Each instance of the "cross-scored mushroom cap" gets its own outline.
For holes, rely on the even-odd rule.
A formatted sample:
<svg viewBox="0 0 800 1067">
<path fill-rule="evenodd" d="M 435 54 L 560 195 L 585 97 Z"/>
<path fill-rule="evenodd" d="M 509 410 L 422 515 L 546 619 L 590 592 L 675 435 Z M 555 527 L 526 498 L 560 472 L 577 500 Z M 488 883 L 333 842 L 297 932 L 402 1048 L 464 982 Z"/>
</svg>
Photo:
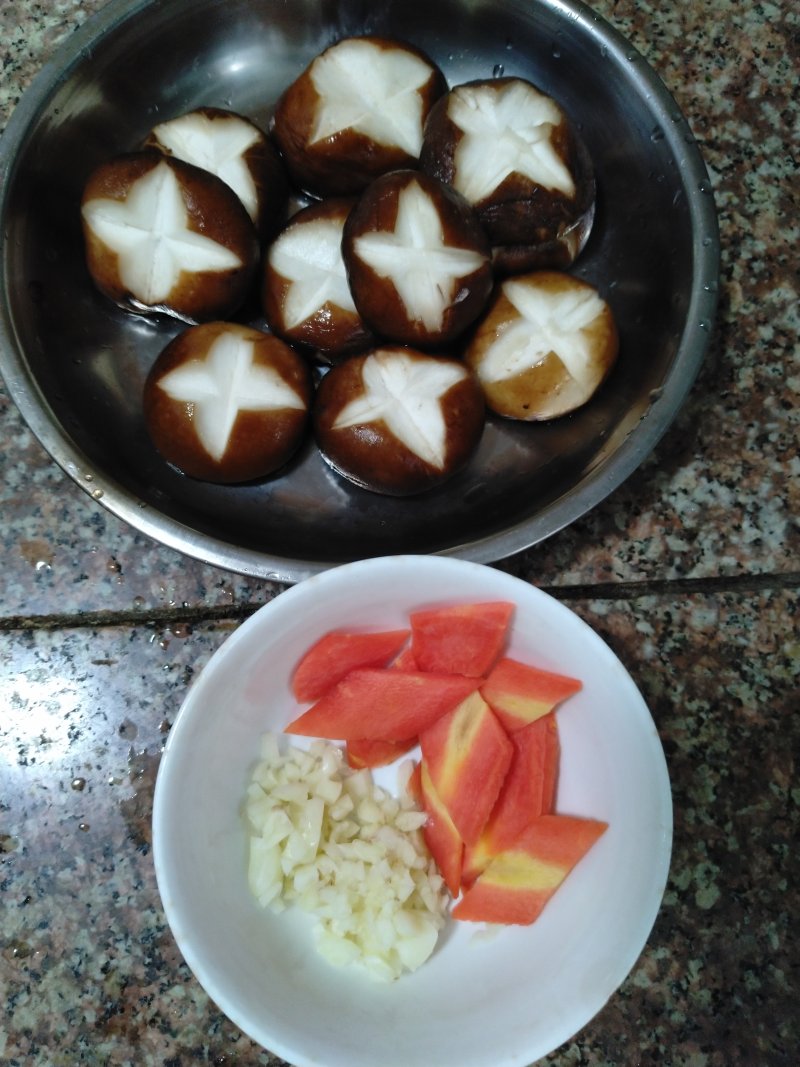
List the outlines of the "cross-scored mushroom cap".
<svg viewBox="0 0 800 1067">
<path fill-rule="evenodd" d="M 126 309 L 140 313 L 161 312 L 192 323 L 230 316 L 241 306 L 247 294 L 257 262 L 258 244 L 254 228 L 240 200 L 220 178 L 194 166 L 152 150 L 116 157 L 96 168 L 85 185 L 82 201 L 82 219 L 87 265 L 92 279 L 100 291 Z"/>
<path fill-rule="evenodd" d="M 451 343 L 473 323 L 485 306 L 493 286 L 489 243 L 471 208 L 457 192 L 433 178 L 411 169 L 390 173 L 374 181 L 361 196 L 345 224 L 342 249 L 355 304 L 365 321 L 381 336 L 389 340 L 424 348 L 436 348 Z"/>
<path fill-rule="evenodd" d="M 588 402 L 610 372 L 618 356 L 618 334 L 612 310 L 591 284 L 561 272 L 542 271 L 507 279 L 499 289 L 467 348 L 464 359 L 479 379 L 489 409 L 502 416 L 525 421 L 548 420 L 567 414 Z"/>
<path fill-rule="evenodd" d="M 145 148 L 152 148 L 213 173 L 232 188 L 244 205 L 259 234 L 265 237 L 270 237 L 285 219 L 289 190 L 287 177 L 282 160 L 267 134 L 248 118 L 228 110 L 212 107 L 201 107 L 161 122 L 152 129 L 145 142 Z"/>
<path fill-rule="evenodd" d="M 313 388 L 310 371 L 304 360 L 278 338 L 239 324 L 214 322 L 188 328 L 169 343 L 156 360 L 146 380 L 143 397 L 145 422 L 152 441 L 163 457 L 185 474 L 203 481 L 232 485 L 265 477 L 282 468 L 299 448 L 307 433 Z"/>
<path fill-rule="evenodd" d="M 575 246 L 577 253 L 583 246 L 591 224 L 595 190 L 591 158 L 565 112 L 557 102 L 522 78 L 507 78 L 473 81 L 453 88 L 435 104 L 427 120 L 419 165 L 426 172 L 454 186 L 475 208 L 493 246 L 515 246 L 514 262 L 521 270 L 543 265 L 549 248 L 554 254 L 552 266 L 566 266 L 565 255 L 571 247 L 563 241 L 564 234 L 580 224 L 580 240 Z M 528 248 L 527 258 L 522 259 L 522 249 Z"/>
<path fill-rule="evenodd" d="M 448 87 L 440 69 L 423 51 L 405 42 L 368 35 L 344 38 L 323 51 L 283 93 L 275 109 L 272 132 L 294 181 L 304 190 L 316 196 L 352 195 L 364 189 L 375 177 L 394 169 L 416 165 L 421 150 L 423 125 L 434 102 Z"/>
<path fill-rule="evenodd" d="M 479 443 L 485 420 L 484 402 L 478 382 L 460 361 L 434 357 L 400 346 L 383 346 L 336 366 L 320 381 L 313 407 L 314 431 L 322 455 L 335 471 L 361 487 L 386 495 L 405 496 L 428 490 L 456 475 L 467 463 Z"/>
<path fill-rule="evenodd" d="M 290 343 L 306 346 L 317 360 L 324 363 L 336 362 L 370 346 L 375 339 L 356 309 L 347 279 L 341 246 L 345 222 L 355 202 L 354 198 L 330 198 L 311 205 L 295 214 L 276 237 L 265 254 L 262 299 L 265 315 L 271 328 Z"/>
</svg>

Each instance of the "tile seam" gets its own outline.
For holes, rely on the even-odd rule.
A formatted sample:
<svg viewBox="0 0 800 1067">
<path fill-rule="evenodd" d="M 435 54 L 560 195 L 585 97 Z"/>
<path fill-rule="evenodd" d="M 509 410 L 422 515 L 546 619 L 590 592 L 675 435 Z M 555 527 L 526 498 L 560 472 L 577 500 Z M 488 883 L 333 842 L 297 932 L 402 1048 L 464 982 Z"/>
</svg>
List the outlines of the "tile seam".
<svg viewBox="0 0 800 1067">
<path fill-rule="evenodd" d="M 775 574 L 749 575 L 713 578 L 653 579 L 631 582 L 584 583 L 566 586 L 539 586 L 542 590 L 558 600 L 570 603 L 584 601 L 628 602 L 647 597 L 667 598 L 734 594 L 756 594 L 764 592 L 800 590 L 800 571 Z M 71 629 L 97 629 L 128 625 L 154 629 L 175 623 L 196 624 L 228 620 L 239 623 L 259 609 L 263 604 L 247 603 L 238 605 L 168 607 L 145 611 L 139 609 L 30 615 L 18 614 L 0 617 L 0 632 Z"/>
</svg>

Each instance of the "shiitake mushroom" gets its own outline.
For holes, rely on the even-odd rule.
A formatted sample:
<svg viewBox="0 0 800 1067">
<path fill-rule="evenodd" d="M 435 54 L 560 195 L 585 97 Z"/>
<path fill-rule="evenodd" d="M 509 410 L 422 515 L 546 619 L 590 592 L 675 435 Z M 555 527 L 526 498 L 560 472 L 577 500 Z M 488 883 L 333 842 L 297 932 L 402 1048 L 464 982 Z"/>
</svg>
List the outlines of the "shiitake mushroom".
<svg viewBox="0 0 800 1067">
<path fill-rule="evenodd" d="M 81 213 L 88 271 L 98 289 L 125 309 L 139 313 L 162 312 L 191 323 L 229 317 L 239 308 L 247 296 L 257 263 L 258 245 L 255 229 L 239 198 L 220 178 L 200 168 L 151 150 L 113 158 L 97 167 L 90 176 L 83 191 Z"/>
<path fill-rule="evenodd" d="M 313 387 L 310 371 L 304 360 L 281 340 L 259 330 L 229 322 L 212 322 L 185 329 L 165 347 L 152 366 L 145 384 L 143 399 L 145 424 L 152 441 L 164 458 L 188 476 L 211 483 L 232 484 L 263 478 L 282 468 L 302 444 L 308 430 Z"/>
<path fill-rule="evenodd" d="M 493 286 L 490 245 L 471 208 L 456 191 L 436 179 L 408 168 L 379 177 L 361 194 L 344 227 L 342 251 L 356 308 L 379 337 L 423 348 L 436 348 L 451 343 L 469 327 L 483 310 Z"/>
<path fill-rule="evenodd" d="M 214 107 L 201 107 L 156 124 L 145 141 L 145 146 L 199 167 L 214 174 L 232 188 L 242 202 L 261 237 L 270 237 L 285 219 L 289 190 L 288 180 L 281 158 L 265 132 L 248 118 L 232 111 Z"/>
<path fill-rule="evenodd" d="M 304 191 L 318 197 L 348 195 L 360 192 L 376 177 L 391 170 L 416 165 L 422 144 L 424 123 L 435 100 L 448 88 L 441 70 L 423 51 L 402 41 L 367 35 L 343 38 L 321 52 L 282 94 L 273 113 L 272 133 L 294 182 Z"/>
<path fill-rule="evenodd" d="M 262 302 L 266 318 L 272 330 L 289 342 L 302 346 L 320 363 L 333 363 L 368 347 L 373 341 L 373 335 L 357 311 L 348 282 L 341 247 L 345 223 L 355 202 L 354 198 L 329 198 L 302 209 L 290 219 L 266 251 L 262 284 Z"/>
<path fill-rule="evenodd" d="M 461 361 L 433 356 L 401 346 L 386 345 L 354 357 L 330 369 L 319 384 L 313 407 L 314 432 L 322 456 L 337 473 L 359 486 L 384 495 L 405 496 L 422 492 L 449 480 L 466 465 L 480 441 L 485 421 L 485 407 L 479 384 Z"/>
<path fill-rule="evenodd" d="M 493 245 L 495 268 L 507 272 L 551 266 L 563 269 L 570 265 L 585 245 L 594 219 L 595 183 L 589 154 L 562 106 L 531 83 L 517 76 L 468 82 L 455 87 L 437 101 L 426 121 L 420 166 L 427 173 L 451 185 L 472 204 Z"/>
<path fill-rule="evenodd" d="M 609 374 L 617 358 L 619 346 L 618 333 L 612 309 L 591 284 L 563 272 L 542 271 L 507 279 L 501 285 L 466 350 L 465 360 L 481 384 L 488 409 L 499 415 L 523 421 L 550 420 L 568 413 L 587 403 Z"/>
</svg>

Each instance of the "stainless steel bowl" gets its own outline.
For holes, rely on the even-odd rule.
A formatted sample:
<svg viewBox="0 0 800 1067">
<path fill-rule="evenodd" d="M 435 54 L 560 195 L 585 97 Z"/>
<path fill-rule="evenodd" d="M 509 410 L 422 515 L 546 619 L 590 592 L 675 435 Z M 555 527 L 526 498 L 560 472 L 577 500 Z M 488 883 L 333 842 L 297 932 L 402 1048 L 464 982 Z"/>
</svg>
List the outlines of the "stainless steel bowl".
<svg viewBox="0 0 800 1067">
<path fill-rule="evenodd" d="M 444 553 L 480 562 L 494 561 L 537 543 L 586 513 L 622 482 L 651 451 L 686 398 L 704 357 L 714 310 L 719 257 L 716 216 L 706 170 L 690 130 L 670 94 L 639 54 L 589 8 L 572 0 L 298 0 L 115 0 L 70 37 L 24 95 L 0 143 L 1 291 L 0 364 L 10 394 L 48 452 L 94 499 L 144 533 L 192 556 L 246 574 L 293 582 L 343 561 L 397 553 Z M 574 269 L 609 297 L 621 328 L 621 358 L 611 378 L 585 409 L 549 425 L 491 421 L 471 467 L 441 488 L 408 500 L 376 496 L 342 481 L 322 462 L 312 442 L 282 475 L 258 485 L 236 488 L 207 485 L 183 477 L 158 458 L 143 428 L 140 399 L 144 378 L 157 353 L 181 327 L 125 314 L 99 296 L 86 275 L 79 224 L 79 199 L 86 176 L 101 160 L 136 146 L 156 122 L 203 104 L 233 108 L 266 126 L 279 93 L 327 43 L 341 35 L 366 32 L 402 37 L 419 45 L 440 63 L 451 84 L 504 73 L 527 77 L 562 102 L 581 131 L 597 168 L 598 210 L 593 234 Z"/>
</svg>

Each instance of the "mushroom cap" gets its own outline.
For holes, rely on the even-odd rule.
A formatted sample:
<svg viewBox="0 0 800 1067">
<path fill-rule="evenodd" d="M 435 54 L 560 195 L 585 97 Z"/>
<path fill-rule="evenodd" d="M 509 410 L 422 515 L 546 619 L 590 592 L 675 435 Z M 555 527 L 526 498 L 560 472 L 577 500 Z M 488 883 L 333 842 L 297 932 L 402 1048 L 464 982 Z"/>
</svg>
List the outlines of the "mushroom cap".
<svg viewBox="0 0 800 1067">
<path fill-rule="evenodd" d="M 356 194 L 382 173 L 416 164 L 422 144 L 424 122 L 435 100 L 448 88 L 441 70 L 422 50 L 406 42 L 372 35 L 342 38 L 323 51 L 282 94 L 276 107 L 271 130 L 293 180 L 303 190 L 318 197 Z"/>
<path fill-rule="evenodd" d="M 150 131 L 144 146 L 207 170 L 226 182 L 240 198 L 261 237 L 270 237 L 285 219 L 289 190 L 288 179 L 280 155 L 267 134 L 249 118 L 229 110 L 213 107 L 201 107 L 159 123 Z"/>
<path fill-rule="evenodd" d="M 591 284 L 561 272 L 541 271 L 508 279 L 500 285 L 487 312 L 467 346 L 464 359 L 480 381 L 488 409 L 499 415 L 523 421 L 549 420 L 566 414 L 585 404 L 605 380 L 616 361 L 619 347 L 618 333 L 611 308 Z"/>
<path fill-rule="evenodd" d="M 305 346 L 320 363 L 332 363 L 367 348 L 374 340 L 373 335 L 357 311 L 349 286 L 341 250 L 342 236 L 346 220 L 355 202 L 355 198 L 329 198 L 306 207 L 295 214 L 277 235 L 265 253 L 261 294 L 265 316 L 272 330 L 290 343 Z"/>
<path fill-rule="evenodd" d="M 549 245 L 556 256 L 553 266 L 564 266 L 565 249 L 560 239 L 579 222 L 590 224 L 596 191 L 590 155 L 561 105 L 523 78 L 508 77 L 468 82 L 455 87 L 437 101 L 427 119 L 420 168 L 457 189 L 474 206 L 493 246 L 515 246 L 517 263 L 527 269 L 542 264 Z M 530 259 L 522 260 L 521 249 L 528 247 Z"/>
<path fill-rule="evenodd" d="M 212 322 L 186 329 L 166 346 L 152 366 L 144 387 L 143 404 L 145 423 L 153 443 L 166 460 L 190 477 L 214 483 L 235 484 L 265 477 L 282 468 L 304 441 L 309 427 L 313 387 L 310 371 L 304 360 L 280 339 L 248 327 L 228 322 Z"/>
<path fill-rule="evenodd" d="M 115 157 L 96 168 L 84 187 L 81 209 L 87 267 L 97 288 L 125 309 L 140 313 L 161 312 L 191 323 L 227 317 L 236 312 L 247 296 L 257 263 L 258 243 L 254 227 L 237 195 L 222 180 L 205 170 L 153 150 Z"/>
<path fill-rule="evenodd" d="M 342 249 L 354 302 L 363 318 L 378 335 L 395 342 L 423 348 L 439 348 L 452 342 L 478 318 L 491 294 L 493 282 L 490 245 L 472 209 L 456 191 L 436 179 L 415 170 L 404 169 L 380 177 L 364 191 L 349 216 L 344 229 Z"/>
<path fill-rule="evenodd" d="M 485 420 L 485 406 L 478 382 L 460 361 L 435 357 L 400 346 L 383 346 L 351 359 L 331 369 L 321 381 L 314 401 L 313 418 L 316 440 L 323 457 L 335 471 L 361 487 L 384 495 L 405 496 L 428 490 L 448 480 L 466 465 L 481 437 Z"/>
</svg>

